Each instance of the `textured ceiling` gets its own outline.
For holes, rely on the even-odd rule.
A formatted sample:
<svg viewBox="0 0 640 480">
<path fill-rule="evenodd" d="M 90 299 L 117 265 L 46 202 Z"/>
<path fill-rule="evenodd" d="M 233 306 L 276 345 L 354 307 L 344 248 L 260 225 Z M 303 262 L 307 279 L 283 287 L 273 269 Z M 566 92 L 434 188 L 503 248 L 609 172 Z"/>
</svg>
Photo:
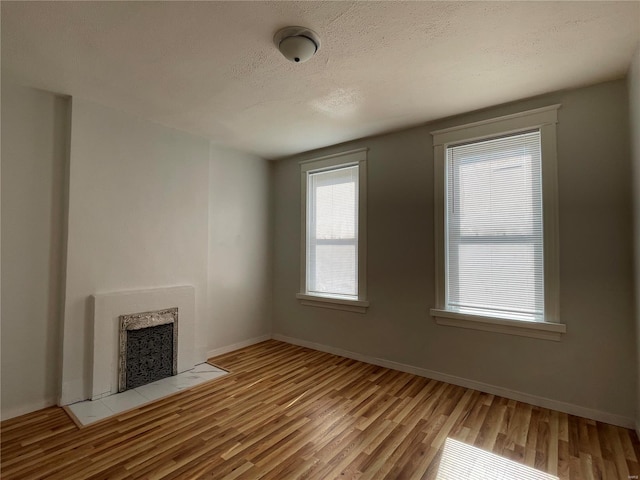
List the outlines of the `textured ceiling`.
<svg viewBox="0 0 640 480">
<path fill-rule="evenodd" d="M 640 2 L 85 2 L 2 2 L 2 71 L 26 85 L 80 97 L 214 140 L 218 143 L 270 158 L 275 158 L 555 90 L 591 84 L 624 76 L 640 37 Z M 314 29 L 322 38 L 322 49 L 305 64 L 288 63 L 271 43 L 274 32 L 287 25 L 300 25 Z"/>
</svg>

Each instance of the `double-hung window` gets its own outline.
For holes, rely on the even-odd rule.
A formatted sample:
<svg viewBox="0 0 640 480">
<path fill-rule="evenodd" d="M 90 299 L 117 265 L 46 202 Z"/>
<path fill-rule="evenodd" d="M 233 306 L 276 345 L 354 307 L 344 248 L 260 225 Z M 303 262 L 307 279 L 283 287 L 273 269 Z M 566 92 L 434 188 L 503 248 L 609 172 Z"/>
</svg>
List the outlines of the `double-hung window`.
<svg viewBox="0 0 640 480">
<path fill-rule="evenodd" d="M 301 267 L 300 292 L 297 296 L 303 304 L 358 312 L 363 313 L 368 305 L 366 295 L 366 149 L 301 162 L 302 222 Z"/>
<path fill-rule="evenodd" d="M 440 324 L 558 340 L 566 328 L 558 320 L 557 203 L 555 133 L 558 105 L 523 113 L 434 132 L 436 224 L 437 307 L 430 312 Z"/>
</svg>

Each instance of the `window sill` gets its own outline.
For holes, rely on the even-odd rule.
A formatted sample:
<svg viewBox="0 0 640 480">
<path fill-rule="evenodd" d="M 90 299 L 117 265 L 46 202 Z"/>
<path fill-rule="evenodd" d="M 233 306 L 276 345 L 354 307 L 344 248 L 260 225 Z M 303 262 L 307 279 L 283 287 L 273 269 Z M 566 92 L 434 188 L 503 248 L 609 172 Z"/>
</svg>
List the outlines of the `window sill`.
<svg viewBox="0 0 640 480">
<path fill-rule="evenodd" d="M 434 317 L 437 324 L 442 325 L 493 332 L 557 341 L 561 339 L 562 334 L 566 333 L 566 328 L 565 324 L 545 322 L 533 322 L 503 319 L 461 313 L 438 309 L 431 309 L 430 314 Z"/>
<path fill-rule="evenodd" d="M 298 293 L 296 296 L 302 305 L 341 310 L 359 313 L 366 313 L 369 303 L 368 301 L 358 300 L 353 300 L 338 298 L 320 296 Z"/>
</svg>

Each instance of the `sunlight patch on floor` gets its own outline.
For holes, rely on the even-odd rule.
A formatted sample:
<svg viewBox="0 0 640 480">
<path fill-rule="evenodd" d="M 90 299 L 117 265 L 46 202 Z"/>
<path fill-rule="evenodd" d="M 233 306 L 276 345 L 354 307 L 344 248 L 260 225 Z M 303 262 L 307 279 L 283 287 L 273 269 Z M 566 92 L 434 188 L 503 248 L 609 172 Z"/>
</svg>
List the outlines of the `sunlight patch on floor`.
<svg viewBox="0 0 640 480">
<path fill-rule="evenodd" d="M 443 450 L 436 480 L 559 480 L 558 477 L 543 472 L 464 443 L 447 437 Z"/>
</svg>

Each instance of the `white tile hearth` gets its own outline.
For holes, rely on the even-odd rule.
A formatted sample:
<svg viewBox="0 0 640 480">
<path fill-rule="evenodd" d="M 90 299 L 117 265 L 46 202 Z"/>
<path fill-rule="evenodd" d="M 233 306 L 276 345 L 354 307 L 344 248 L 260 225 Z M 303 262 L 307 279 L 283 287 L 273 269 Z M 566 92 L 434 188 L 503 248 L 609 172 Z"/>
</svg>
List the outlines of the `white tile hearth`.
<svg viewBox="0 0 640 480">
<path fill-rule="evenodd" d="M 79 402 L 68 407 L 72 410 L 76 418 L 84 425 L 106 418 L 115 414 L 114 412 L 101 401 L 90 401 Z"/>
<path fill-rule="evenodd" d="M 117 413 L 137 407 L 147 402 L 149 400 L 140 394 L 135 388 L 121 393 L 108 396 L 96 401 L 92 401 L 80 402 L 83 403 L 96 403 L 101 402 L 114 413 Z"/>
<path fill-rule="evenodd" d="M 79 423 L 84 426 L 151 402 L 220 377 L 229 373 L 208 363 L 202 363 L 187 371 L 174 376 L 169 377 L 120 393 L 112 395 L 96 400 L 89 400 L 72 404 L 67 407 Z"/>
</svg>

